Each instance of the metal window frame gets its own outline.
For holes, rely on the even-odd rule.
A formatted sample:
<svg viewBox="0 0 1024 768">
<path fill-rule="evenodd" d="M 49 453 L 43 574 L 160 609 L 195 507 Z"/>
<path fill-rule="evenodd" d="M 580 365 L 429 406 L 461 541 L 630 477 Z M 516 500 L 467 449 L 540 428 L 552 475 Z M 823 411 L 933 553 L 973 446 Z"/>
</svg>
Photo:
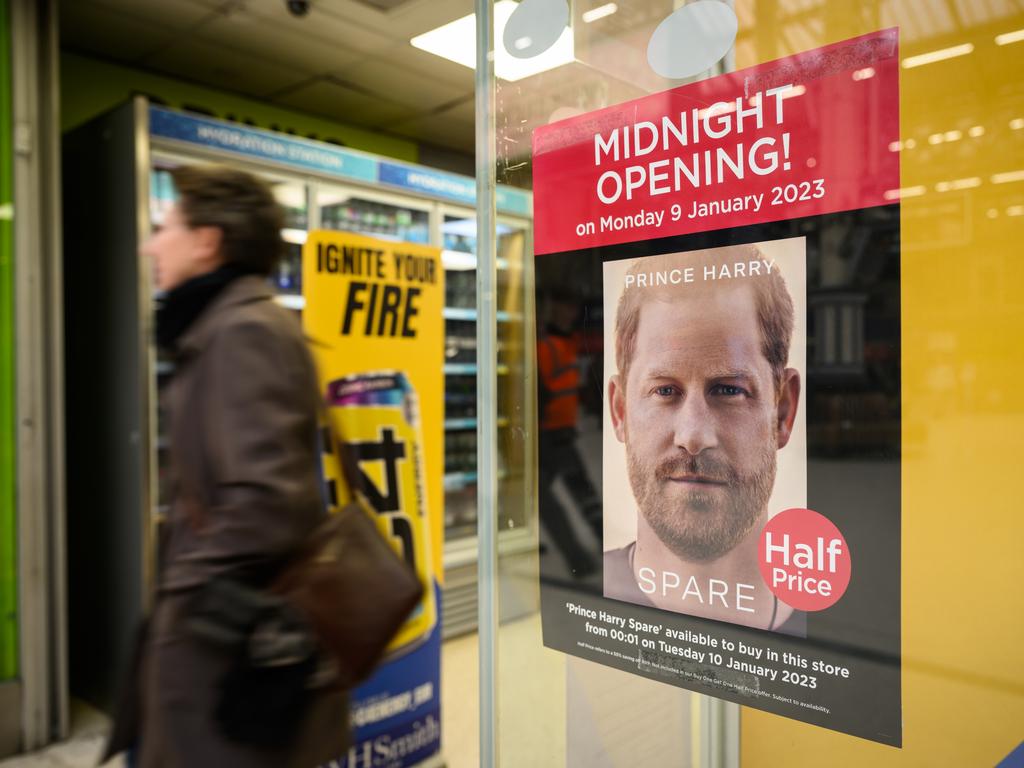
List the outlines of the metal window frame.
<svg viewBox="0 0 1024 768">
<path fill-rule="evenodd" d="M 60 185 L 59 82 L 57 1 L 12 2 L 10 21 L 13 66 L 14 170 L 14 204 L 17 214 L 14 230 L 18 518 L 19 638 L 21 662 L 21 749 L 33 750 L 67 734 L 69 724 L 67 671 L 64 434 L 63 287 Z"/>
<path fill-rule="evenodd" d="M 496 206 L 496 179 L 494 134 L 493 9 L 492 0 L 475 0 L 476 44 L 475 90 L 477 217 L 477 344 L 478 362 L 477 395 L 480 407 L 496 408 L 497 395 L 496 256 L 495 226 Z M 477 501 L 478 539 L 478 582 L 480 765 L 484 768 L 497 766 L 497 708 L 498 616 L 497 483 L 496 441 L 497 437 L 496 412 L 489 418 L 479 418 L 477 429 L 478 474 Z"/>
</svg>

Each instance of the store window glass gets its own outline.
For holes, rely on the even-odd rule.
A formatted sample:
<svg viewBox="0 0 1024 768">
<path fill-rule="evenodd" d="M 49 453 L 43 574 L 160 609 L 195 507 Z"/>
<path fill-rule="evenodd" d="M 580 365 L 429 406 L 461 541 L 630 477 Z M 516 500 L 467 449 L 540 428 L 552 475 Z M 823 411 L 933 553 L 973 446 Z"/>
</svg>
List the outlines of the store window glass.
<svg viewBox="0 0 1024 768">
<path fill-rule="evenodd" d="M 446 285 L 446 365 L 446 529 L 449 542 L 474 537 L 477 530 L 477 353 L 477 223 L 474 215 L 468 211 L 462 213 L 445 212 L 441 226 Z M 524 291 L 522 275 L 527 243 L 527 224 L 503 219 L 497 227 L 499 253 L 498 266 L 498 398 L 500 403 L 497 423 L 502 442 L 499 452 L 499 478 L 504 494 L 522 496 L 525 486 L 525 467 L 516 458 L 519 451 L 513 447 L 513 432 L 521 432 L 527 393 L 522 372 L 511 364 L 510 359 L 520 363 L 522 356 L 513 351 L 522 334 Z M 504 533 L 525 534 L 524 505 L 509 504 L 502 514 L 501 527 Z"/>
<path fill-rule="evenodd" d="M 317 198 L 321 228 L 361 233 L 382 239 L 423 244 L 430 243 L 429 213 L 425 210 L 419 210 L 366 198 L 353 191 L 325 186 L 318 189 Z"/>
<path fill-rule="evenodd" d="M 660 0 L 494 3 L 493 155 L 498 183 L 532 190 L 535 227 L 519 269 L 503 249 L 511 233 L 495 231 L 498 292 L 518 297 L 519 317 L 499 318 L 495 360 L 477 362 L 499 381 L 496 403 L 476 403 L 477 418 L 519 418 L 488 447 L 504 472 L 521 467 L 522 493 L 499 483 L 498 519 L 519 521 L 536 536 L 530 552 L 499 564 L 495 751 L 501 764 L 588 765 L 820 765 L 998 764 L 1021 745 L 1024 623 L 1003 588 L 1024 578 L 1015 543 L 1024 532 L 1016 506 L 1014 444 L 1024 418 L 1009 388 L 1024 360 L 1013 340 L 1024 330 L 1016 243 L 1024 232 L 1024 11 L 1016 3 Z M 502 393 L 502 369 L 526 384 L 519 404 Z"/>
<path fill-rule="evenodd" d="M 291 296 L 301 295 L 301 263 L 302 247 L 305 242 L 308 229 L 307 188 L 304 183 L 279 180 L 270 180 L 275 197 L 285 210 L 285 225 L 282 231 L 282 238 L 285 243 L 285 251 L 271 280 L 280 293 Z"/>
</svg>

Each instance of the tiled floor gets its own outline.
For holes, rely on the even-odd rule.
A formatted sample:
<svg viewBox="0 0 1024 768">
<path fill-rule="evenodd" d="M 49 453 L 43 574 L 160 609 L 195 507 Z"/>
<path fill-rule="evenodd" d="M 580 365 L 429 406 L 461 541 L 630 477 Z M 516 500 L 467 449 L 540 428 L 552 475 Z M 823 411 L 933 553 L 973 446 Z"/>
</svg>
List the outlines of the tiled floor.
<svg viewBox="0 0 1024 768">
<path fill-rule="evenodd" d="M 552 651 L 543 646 L 539 614 L 503 624 L 499 633 L 498 726 L 502 764 L 522 766 L 566 766 L 570 768 L 615 768 L 644 764 L 686 768 L 698 762 L 692 750 L 695 743 L 694 694 Z M 442 757 L 447 768 L 474 768 L 479 765 L 479 741 L 478 636 L 468 635 L 444 643 L 442 653 Z M 0 761 L 0 768 L 91 768 L 96 765 L 107 726 L 106 717 L 81 706 L 73 714 L 74 738 L 32 755 Z M 123 763 L 117 761 L 104 768 L 123 768 Z"/>
<path fill-rule="evenodd" d="M 69 740 L 52 745 L 44 750 L 31 754 L 0 761 L 0 768 L 93 768 L 98 764 L 108 726 L 108 719 L 101 713 L 84 705 L 77 704 L 72 707 L 72 736 Z M 123 761 L 118 760 L 108 763 L 109 768 L 123 768 Z"/>
<path fill-rule="evenodd" d="M 477 636 L 473 634 L 450 640 L 442 646 L 442 727 L 443 751 L 449 768 L 472 768 L 479 764 Z M 83 705 L 76 705 L 72 712 L 73 733 L 70 739 L 35 753 L 0 761 L 0 768 L 94 768 L 98 763 L 109 721 L 104 715 Z M 123 760 L 109 762 L 105 768 L 122 768 Z"/>
</svg>

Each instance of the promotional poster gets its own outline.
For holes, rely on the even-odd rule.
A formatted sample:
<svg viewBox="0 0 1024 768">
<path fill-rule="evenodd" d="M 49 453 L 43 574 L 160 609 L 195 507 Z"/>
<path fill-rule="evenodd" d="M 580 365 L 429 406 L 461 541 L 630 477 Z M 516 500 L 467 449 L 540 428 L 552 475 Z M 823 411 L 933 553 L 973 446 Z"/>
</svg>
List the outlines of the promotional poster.
<svg viewBox="0 0 1024 768">
<path fill-rule="evenodd" d="M 900 620 L 900 262 L 898 40 L 895 28 L 539 127 L 533 136 L 539 397 L 538 467 L 544 645 L 639 675 L 893 746 L 902 744 Z"/>
<path fill-rule="evenodd" d="M 322 454 L 328 505 L 335 510 L 350 500 L 352 491 L 376 522 L 381 533 L 421 577 L 425 597 L 393 640 L 386 658 L 371 678 L 351 693 L 353 745 L 333 764 L 350 768 L 379 765 L 416 766 L 440 751 L 440 583 L 442 574 L 443 464 L 443 320 L 444 278 L 439 249 L 413 244 L 387 242 L 348 233 L 316 231 L 310 233 L 303 249 L 304 330 L 316 361 L 326 412 Z M 356 478 L 352 489 L 342 470 L 341 453 L 347 451 Z"/>
</svg>

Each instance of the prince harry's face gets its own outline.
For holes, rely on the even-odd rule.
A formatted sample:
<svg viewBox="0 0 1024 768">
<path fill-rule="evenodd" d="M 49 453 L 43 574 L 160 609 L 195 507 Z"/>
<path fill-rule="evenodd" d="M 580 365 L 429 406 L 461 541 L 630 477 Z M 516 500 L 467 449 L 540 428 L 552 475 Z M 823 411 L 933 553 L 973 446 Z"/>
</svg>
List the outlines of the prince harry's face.
<svg viewBox="0 0 1024 768">
<path fill-rule="evenodd" d="M 678 556 L 686 561 L 711 562 L 731 551 L 764 515 L 776 476 L 776 452 L 789 441 L 799 397 L 799 373 L 788 368 L 777 385 L 764 352 L 754 292 L 748 283 L 729 287 L 666 298 L 651 298 L 640 307 L 633 355 L 626 374 L 611 377 L 608 394 L 616 437 L 625 444 L 629 478 L 641 514 L 663 543 Z"/>
</svg>

